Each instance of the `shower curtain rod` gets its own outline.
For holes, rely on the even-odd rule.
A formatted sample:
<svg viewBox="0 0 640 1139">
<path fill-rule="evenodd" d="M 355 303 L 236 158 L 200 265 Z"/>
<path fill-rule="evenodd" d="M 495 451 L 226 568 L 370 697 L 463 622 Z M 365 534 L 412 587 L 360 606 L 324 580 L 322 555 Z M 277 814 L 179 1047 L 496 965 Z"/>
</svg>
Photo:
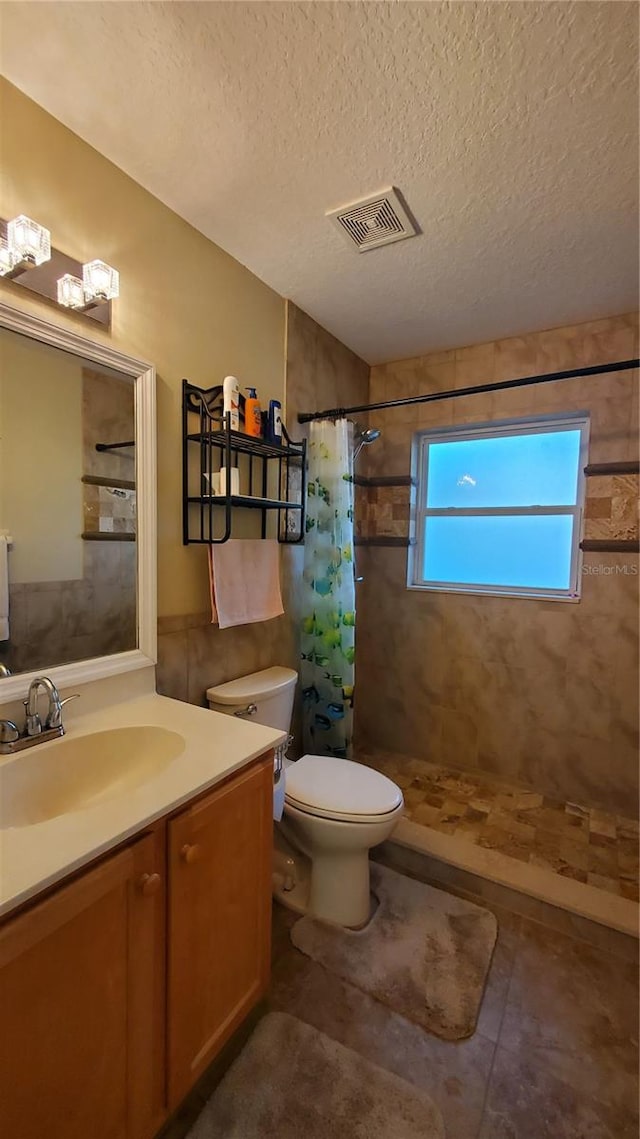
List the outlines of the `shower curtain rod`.
<svg viewBox="0 0 640 1139">
<path fill-rule="evenodd" d="M 317 412 L 298 414 L 298 420 L 301 424 L 325 418 L 331 419 L 342 418 L 348 415 L 449 399 L 493 391 L 499 391 L 568 379 L 591 376 L 634 369 L 640 366 L 640 359 L 631 359 L 606 364 L 537 375 L 529 377 L 431 393 L 424 395 L 342 408 L 335 408 Z"/>
</svg>

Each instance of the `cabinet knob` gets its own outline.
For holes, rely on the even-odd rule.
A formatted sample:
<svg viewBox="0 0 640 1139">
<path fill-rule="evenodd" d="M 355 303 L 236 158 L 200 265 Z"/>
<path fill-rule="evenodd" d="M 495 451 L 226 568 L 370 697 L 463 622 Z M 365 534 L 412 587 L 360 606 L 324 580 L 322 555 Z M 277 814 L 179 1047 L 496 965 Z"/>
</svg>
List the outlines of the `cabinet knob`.
<svg viewBox="0 0 640 1139">
<path fill-rule="evenodd" d="M 157 873 L 144 873 L 138 880 L 138 887 L 143 896 L 148 897 L 157 893 L 161 884 L 161 876 Z"/>
<path fill-rule="evenodd" d="M 181 859 L 186 863 L 190 865 L 197 861 L 201 857 L 202 849 L 200 845 L 196 844 L 186 844 L 181 847 L 180 853 Z"/>
</svg>

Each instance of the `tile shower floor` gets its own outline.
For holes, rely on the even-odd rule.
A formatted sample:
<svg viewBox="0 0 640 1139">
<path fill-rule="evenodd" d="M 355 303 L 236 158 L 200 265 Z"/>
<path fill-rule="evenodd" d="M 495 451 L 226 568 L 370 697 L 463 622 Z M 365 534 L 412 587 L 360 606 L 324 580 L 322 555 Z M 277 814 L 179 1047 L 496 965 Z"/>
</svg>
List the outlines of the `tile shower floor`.
<svg viewBox="0 0 640 1139">
<path fill-rule="evenodd" d="M 385 753 L 363 754 L 357 758 L 390 777 L 402 788 L 407 817 L 413 822 L 443 833 L 457 836 L 473 844 L 637 902 L 639 898 L 638 823 L 631 819 L 552 798 L 493 778 L 483 772 L 459 771 L 422 760 Z"/>
</svg>

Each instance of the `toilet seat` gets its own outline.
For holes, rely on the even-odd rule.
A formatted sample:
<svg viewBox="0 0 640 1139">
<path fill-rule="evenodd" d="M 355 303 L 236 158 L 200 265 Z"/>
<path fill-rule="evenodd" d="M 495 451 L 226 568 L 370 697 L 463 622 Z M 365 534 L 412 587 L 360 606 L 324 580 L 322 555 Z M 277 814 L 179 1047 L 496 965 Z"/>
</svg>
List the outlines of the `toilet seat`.
<svg viewBox="0 0 640 1139">
<path fill-rule="evenodd" d="M 348 760 L 324 756 L 306 755 L 286 768 L 285 804 L 304 814 L 340 821 L 355 823 L 378 822 L 398 812 L 403 806 L 402 792 L 389 778 L 368 767 Z"/>
<path fill-rule="evenodd" d="M 392 819 L 402 808 L 403 804 L 399 803 L 395 808 L 388 812 L 376 815 L 348 814 L 335 811 L 325 811 L 319 808 L 301 804 L 285 797 L 285 811 L 294 812 L 301 816 L 314 817 L 334 822 L 343 822 L 355 826 L 383 822 L 387 819 Z"/>
</svg>

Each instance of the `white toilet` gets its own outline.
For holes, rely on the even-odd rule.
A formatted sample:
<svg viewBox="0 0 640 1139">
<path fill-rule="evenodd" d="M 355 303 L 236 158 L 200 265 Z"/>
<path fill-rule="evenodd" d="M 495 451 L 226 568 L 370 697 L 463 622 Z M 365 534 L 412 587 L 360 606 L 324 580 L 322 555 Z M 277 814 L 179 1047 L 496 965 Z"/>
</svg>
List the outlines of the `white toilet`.
<svg viewBox="0 0 640 1139">
<path fill-rule="evenodd" d="M 370 914 L 368 849 L 390 837 L 404 807 L 402 792 L 392 781 L 369 767 L 345 759 L 307 754 L 295 763 L 284 758 L 284 814 L 276 829 L 276 852 L 274 862 L 274 895 L 288 907 L 354 929 L 367 924 Z M 297 674 L 292 668 L 272 667 L 207 690 L 208 705 L 215 711 L 231 714 L 288 732 L 290 727 Z"/>
</svg>

